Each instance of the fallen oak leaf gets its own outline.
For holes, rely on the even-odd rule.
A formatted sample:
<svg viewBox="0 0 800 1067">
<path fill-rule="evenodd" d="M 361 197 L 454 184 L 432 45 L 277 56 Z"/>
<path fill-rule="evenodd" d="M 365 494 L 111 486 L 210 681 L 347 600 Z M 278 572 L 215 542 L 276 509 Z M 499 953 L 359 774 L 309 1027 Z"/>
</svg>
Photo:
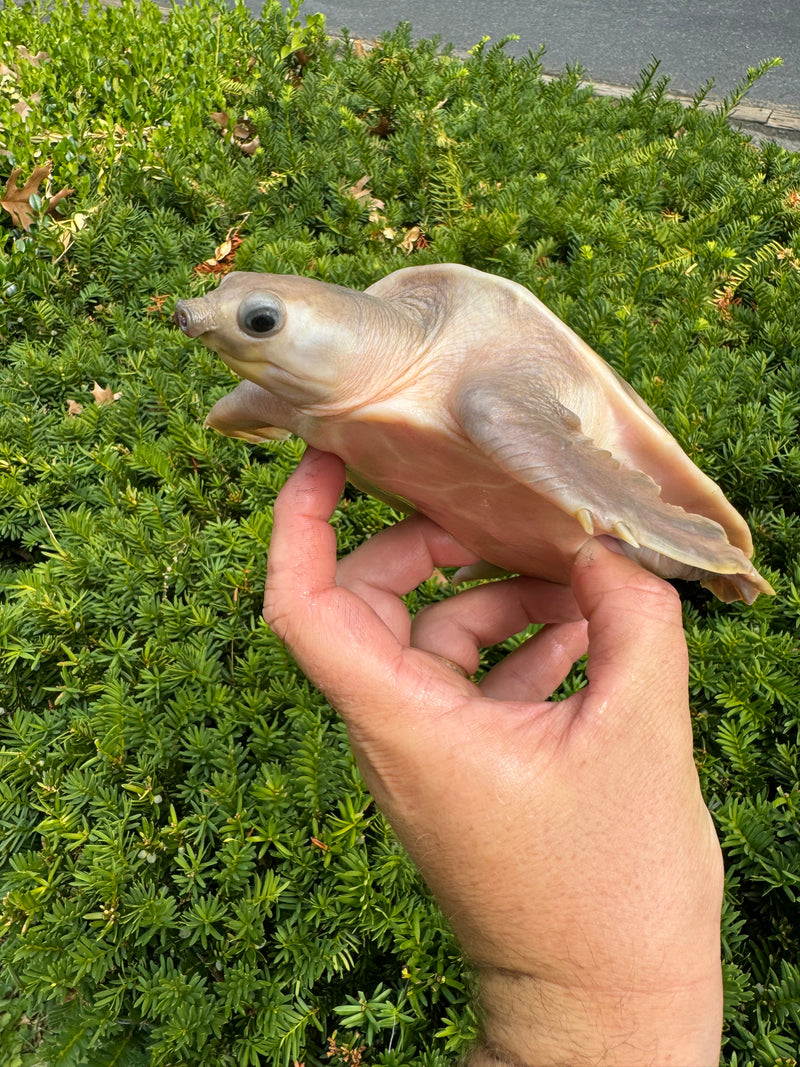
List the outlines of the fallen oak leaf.
<svg viewBox="0 0 800 1067">
<path fill-rule="evenodd" d="M 49 198 L 48 205 L 44 213 L 55 217 L 59 217 L 56 209 L 58 204 L 66 197 L 72 194 L 76 190 L 65 187 L 63 189 Z"/>
<path fill-rule="evenodd" d="M 32 196 L 39 195 L 38 190 L 43 180 L 50 176 L 51 163 L 35 168 L 25 185 L 20 188 L 18 181 L 21 169 L 15 168 L 8 179 L 5 191 L 0 200 L 0 204 L 11 216 L 14 224 L 27 231 L 36 217 L 36 213 L 30 202 Z M 54 214 L 58 202 L 75 191 L 66 187 L 49 198 L 45 213 Z"/>
<path fill-rule="evenodd" d="M 237 122 L 232 131 L 232 136 L 238 145 L 243 154 L 251 157 L 260 146 L 260 140 L 256 132 L 257 126 L 245 116 Z"/>
<path fill-rule="evenodd" d="M 355 199 L 358 199 L 364 196 L 372 195 L 366 187 L 370 175 L 365 175 L 347 190 L 348 194 Z"/>
<path fill-rule="evenodd" d="M 385 203 L 373 195 L 367 184 L 370 179 L 369 175 L 365 175 L 353 185 L 345 190 L 343 182 L 341 187 L 344 194 L 360 202 L 365 202 L 369 210 L 369 220 L 374 223 L 385 224 L 388 220 L 380 213 L 385 207 Z"/>
<path fill-rule="evenodd" d="M 367 188 L 367 183 L 370 179 L 369 175 L 365 175 L 346 191 L 345 189 L 346 194 L 357 200 L 366 199 L 371 209 L 383 209 L 385 206 L 384 202 L 373 196 L 372 191 Z"/>
<path fill-rule="evenodd" d="M 18 178 L 21 172 L 21 168 L 15 168 L 8 179 L 4 195 L 0 199 L 0 205 L 11 214 L 14 224 L 28 231 L 36 216 L 30 204 L 30 197 L 37 194 L 41 182 L 50 175 L 51 167 L 50 163 L 44 166 L 36 167 L 26 183 L 21 188 L 18 184 Z"/>
<path fill-rule="evenodd" d="M 67 413 L 69 417 L 76 417 L 84 411 L 83 405 L 73 399 L 69 398 L 67 401 L 68 408 Z"/>
</svg>

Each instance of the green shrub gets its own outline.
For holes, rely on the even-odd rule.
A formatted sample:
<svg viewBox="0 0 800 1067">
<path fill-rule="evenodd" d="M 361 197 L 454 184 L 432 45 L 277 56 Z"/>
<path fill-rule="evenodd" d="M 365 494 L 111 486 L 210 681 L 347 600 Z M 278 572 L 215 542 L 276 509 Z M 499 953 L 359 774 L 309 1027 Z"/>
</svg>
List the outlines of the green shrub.
<svg viewBox="0 0 800 1067">
<path fill-rule="evenodd" d="M 466 1050 L 475 1030 L 461 958 L 443 920 L 357 777 L 342 726 L 259 619 L 273 497 L 301 452 L 298 442 L 252 447 L 204 432 L 203 415 L 230 383 L 225 367 L 169 324 L 175 298 L 205 291 L 223 267 L 305 273 L 358 288 L 409 262 L 458 261 L 512 277 L 529 286 L 627 377 L 752 524 L 758 565 L 779 593 L 752 606 L 722 606 L 698 589 L 684 588 L 698 764 L 726 851 L 729 882 L 724 931 L 727 989 L 725 1062 L 738 1067 L 792 1062 L 800 1041 L 798 782 L 800 554 L 798 417 L 800 413 L 800 162 L 770 143 L 758 149 L 728 129 L 725 111 L 670 102 L 653 66 L 628 100 L 595 99 L 574 70 L 548 83 L 535 56 L 515 61 L 483 43 L 462 61 L 400 28 L 369 52 L 354 40 L 327 44 L 321 19 L 268 1 L 259 20 L 218 0 L 197 0 L 169 14 L 125 0 L 119 9 L 67 0 L 50 7 L 6 5 L 0 14 L 1 180 L 49 166 L 20 216 L 2 210 L 0 264 L 0 602 L 2 895 L 0 1058 L 11 1067 L 180 1067 L 317 1064 L 443 1065 Z M 335 516 L 343 551 L 393 518 L 385 506 L 349 490 Z"/>
</svg>

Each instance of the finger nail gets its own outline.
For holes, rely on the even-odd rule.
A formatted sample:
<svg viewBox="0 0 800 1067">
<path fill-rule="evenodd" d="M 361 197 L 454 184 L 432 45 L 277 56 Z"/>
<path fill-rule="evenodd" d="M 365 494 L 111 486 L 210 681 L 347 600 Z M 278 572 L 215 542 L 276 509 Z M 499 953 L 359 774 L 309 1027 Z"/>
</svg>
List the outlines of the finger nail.
<svg viewBox="0 0 800 1067">
<path fill-rule="evenodd" d="M 469 675 L 465 668 L 453 661 L 441 655 L 437 655 L 437 658 L 448 667 L 459 674 L 463 677 L 468 679 Z"/>
<path fill-rule="evenodd" d="M 615 537 L 608 535 L 599 535 L 596 539 L 603 547 L 619 555 L 627 555 L 620 541 Z"/>
<path fill-rule="evenodd" d="M 588 540 L 582 544 L 575 557 L 575 563 L 587 565 L 595 560 L 605 550 L 625 556 L 626 554 L 620 542 L 614 537 L 607 535 L 599 535 Z"/>
</svg>

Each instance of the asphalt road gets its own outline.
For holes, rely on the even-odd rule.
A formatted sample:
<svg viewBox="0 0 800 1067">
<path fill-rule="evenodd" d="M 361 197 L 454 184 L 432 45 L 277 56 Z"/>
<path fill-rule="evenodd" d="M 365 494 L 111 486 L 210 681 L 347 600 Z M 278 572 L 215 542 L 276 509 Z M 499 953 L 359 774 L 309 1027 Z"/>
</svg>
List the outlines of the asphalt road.
<svg viewBox="0 0 800 1067">
<path fill-rule="evenodd" d="M 371 38 L 407 19 L 411 23 L 415 38 L 436 36 L 464 51 L 488 34 L 495 41 L 511 33 L 521 38 L 508 46 L 510 54 L 524 54 L 545 44 L 544 70 L 554 74 L 569 64 L 581 65 L 589 80 L 631 87 L 653 55 L 661 61 L 661 72 L 670 77 L 670 88 L 675 93 L 691 95 L 714 78 L 714 97 L 722 97 L 741 81 L 748 68 L 767 58 L 781 56 L 784 66 L 768 72 L 747 97 L 748 103 L 800 110 L 800 0 L 564 0 L 458 0 L 446 4 L 426 0 L 305 0 L 304 12 L 320 11 L 326 15 L 328 32 L 334 35 L 344 26 L 355 36 Z M 260 0 L 247 0 L 254 9 L 260 8 Z"/>
</svg>

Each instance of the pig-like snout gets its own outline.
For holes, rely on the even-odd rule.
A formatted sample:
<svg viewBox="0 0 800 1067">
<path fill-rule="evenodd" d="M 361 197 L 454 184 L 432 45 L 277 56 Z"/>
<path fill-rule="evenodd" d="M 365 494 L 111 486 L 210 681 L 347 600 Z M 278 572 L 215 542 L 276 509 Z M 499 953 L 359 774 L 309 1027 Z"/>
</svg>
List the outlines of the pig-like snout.
<svg viewBox="0 0 800 1067">
<path fill-rule="evenodd" d="M 195 299 L 179 300 L 176 305 L 173 320 L 186 335 L 192 338 L 199 337 L 213 327 L 214 323 L 211 308 L 206 298 L 193 298 Z"/>
</svg>

